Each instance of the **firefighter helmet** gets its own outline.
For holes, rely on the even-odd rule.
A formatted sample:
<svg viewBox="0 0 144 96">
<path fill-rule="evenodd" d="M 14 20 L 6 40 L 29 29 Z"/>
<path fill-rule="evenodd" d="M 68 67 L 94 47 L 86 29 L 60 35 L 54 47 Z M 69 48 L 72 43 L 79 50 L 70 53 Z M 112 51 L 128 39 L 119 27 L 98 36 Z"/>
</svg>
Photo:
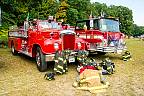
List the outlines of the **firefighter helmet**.
<svg viewBox="0 0 144 96">
<path fill-rule="evenodd" d="M 129 51 L 125 51 L 125 54 L 130 54 L 130 52 Z"/>
<path fill-rule="evenodd" d="M 44 77 L 46 79 L 50 81 L 51 80 L 55 80 L 54 75 L 55 77 L 55 73 L 46 73 Z"/>
</svg>

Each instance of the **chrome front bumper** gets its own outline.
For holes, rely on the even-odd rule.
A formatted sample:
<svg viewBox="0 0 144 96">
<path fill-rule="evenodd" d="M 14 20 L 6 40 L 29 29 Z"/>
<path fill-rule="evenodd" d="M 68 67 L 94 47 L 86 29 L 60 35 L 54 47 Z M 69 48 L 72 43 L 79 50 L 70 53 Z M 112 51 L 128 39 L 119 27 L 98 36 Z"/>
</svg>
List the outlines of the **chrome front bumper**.
<svg viewBox="0 0 144 96">
<path fill-rule="evenodd" d="M 122 53 L 123 50 L 127 50 L 126 49 L 125 47 L 97 47 L 96 51 L 104 52 L 109 53 L 114 52 L 118 53 Z"/>
<path fill-rule="evenodd" d="M 102 52 L 115 52 L 115 47 L 97 47 L 97 49 L 95 50 Z"/>
<path fill-rule="evenodd" d="M 54 61 L 54 58 L 55 54 L 47 54 L 49 55 L 45 55 L 45 61 Z"/>
</svg>

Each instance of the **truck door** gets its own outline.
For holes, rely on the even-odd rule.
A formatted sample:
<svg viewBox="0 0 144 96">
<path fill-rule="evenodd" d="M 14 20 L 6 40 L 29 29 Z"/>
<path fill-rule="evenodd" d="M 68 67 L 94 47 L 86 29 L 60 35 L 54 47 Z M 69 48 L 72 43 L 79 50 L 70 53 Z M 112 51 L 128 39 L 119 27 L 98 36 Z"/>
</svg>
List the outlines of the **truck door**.
<svg viewBox="0 0 144 96">
<path fill-rule="evenodd" d="M 32 49 L 33 45 L 35 42 L 37 35 L 37 30 L 38 32 L 37 28 L 38 30 L 37 22 L 35 22 L 31 24 L 30 25 L 28 32 L 28 48 L 29 48 L 28 52 L 32 53 Z"/>
<path fill-rule="evenodd" d="M 22 45 L 21 43 L 22 50 L 23 52 L 27 52 L 28 50 L 28 38 L 27 40 L 28 36 L 28 28 L 29 26 L 28 21 L 24 21 L 24 25 L 23 30 L 21 34 L 22 40 Z"/>
</svg>

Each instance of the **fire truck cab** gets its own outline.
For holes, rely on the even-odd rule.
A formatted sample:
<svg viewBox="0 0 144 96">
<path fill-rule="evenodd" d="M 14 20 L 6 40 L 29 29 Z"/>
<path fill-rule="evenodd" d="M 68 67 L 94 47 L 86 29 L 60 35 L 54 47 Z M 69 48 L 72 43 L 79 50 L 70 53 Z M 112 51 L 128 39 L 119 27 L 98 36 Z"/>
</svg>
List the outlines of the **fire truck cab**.
<svg viewBox="0 0 144 96">
<path fill-rule="evenodd" d="M 37 69 L 38 67 L 39 71 L 46 71 L 47 69 L 47 62 L 52 61 L 54 61 L 55 52 L 58 50 L 60 51 L 65 50 L 70 50 L 71 52 L 71 54 L 75 54 L 78 50 L 85 50 L 85 47 L 86 43 L 83 39 L 79 38 L 76 38 L 76 35 L 74 31 L 66 29 L 63 29 L 61 25 L 57 22 L 53 20 L 35 20 L 31 21 L 24 21 L 24 22 L 23 26 L 17 27 L 11 27 L 11 29 L 8 34 L 9 38 L 8 39 L 8 44 L 11 49 L 12 54 L 15 55 L 18 53 L 21 53 L 31 57 L 37 58 L 36 59 Z M 73 56 L 69 56 L 68 60 L 71 64 L 71 62 L 75 62 L 75 55 L 71 55 Z"/>
<path fill-rule="evenodd" d="M 110 18 L 100 17 L 98 18 L 93 18 L 85 20 L 80 20 L 76 22 L 76 26 L 75 28 L 76 34 L 79 34 L 79 37 L 86 41 L 87 42 L 89 42 L 87 46 L 88 46 L 87 49 L 88 50 L 91 52 L 96 52 L 101 54 L 105 54 L 109 52 L 115 52 L 120 53 L 126 48 L 125 45 L 124 38 L 124 34 L 120 32 L 119 25 L 119 20 L 114 18 Z"/>
</svg>

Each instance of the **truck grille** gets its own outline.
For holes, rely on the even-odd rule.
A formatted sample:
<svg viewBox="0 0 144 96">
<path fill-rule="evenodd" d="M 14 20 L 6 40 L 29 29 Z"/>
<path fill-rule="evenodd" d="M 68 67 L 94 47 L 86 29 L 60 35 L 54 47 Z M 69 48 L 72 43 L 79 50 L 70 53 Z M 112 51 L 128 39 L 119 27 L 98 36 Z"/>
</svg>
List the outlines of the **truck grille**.
<svg viewBox="0 0 144 96">
<path fill-rule="evenodd" d="M 75 44 L 75 35 L 73 34 L 64 34 L 62 40 L 63 38 L 63 49 L 66 50 L 74 50 Z"/>
</svg>

